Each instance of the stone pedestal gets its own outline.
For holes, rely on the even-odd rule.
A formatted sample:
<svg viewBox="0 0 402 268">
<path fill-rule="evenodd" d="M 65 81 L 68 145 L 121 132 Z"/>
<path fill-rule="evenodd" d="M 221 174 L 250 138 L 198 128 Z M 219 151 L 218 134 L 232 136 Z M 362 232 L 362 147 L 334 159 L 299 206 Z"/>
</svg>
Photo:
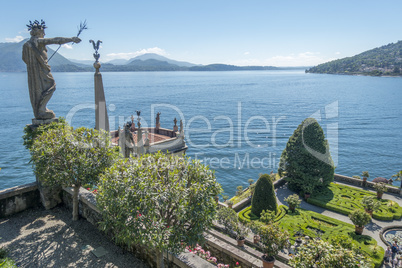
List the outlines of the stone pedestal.
<svg viewBox="0 0 402 268">
<path fill-rule="evenodd" d="M 40 193 L 40 199 L 42 204 L 45 208 L 46 209 L 50 209 L 62 203 L 62 199 L 61 196 L 62 192 L 62 188 L 61 186 L 57 186 L 53 187 L 45 186 L 39 181 L 38 177 L 36 177 L 37 186 Z M 53 123 L 54 122 L 59 122 L 58 118 L 46 119 L 38 119 L 34 118 L 33 120 L 32 118 L 32 124 L 28 126 L 33 130 L 37 129 L 40 125 Z"/>
<path fill-rule="evenodd" d="M 42 205 L 46 208 L 44 209 L 49 209 L 53 208 L 62 203 L 62 186 L 54 186 L 52 187 L 48 186 L 44 186 L 39 180 L 36 176 L 37 186 L 40 193 L 40 198 Z"/>
<path fill-rule="evenodd" d="M 35 125 L 39 126 L 40 125 L 45 124 L 49 124 L 54 122 L 58 122 L 58 118 L 46 119 L 39 119 L 33 118 L 32 120 L 32 124 Z"/>
<path fill-rule="evenodd" d="M 57 122 L 59 121 L 58 118 L 46 119 L 39 119 L 33 118 L 32 120 L 32 124 L 28 125 L 32 130 L 34 130 L 40 126 L 40 125 L 54 123 L 52 122 Z"/>
</svg>

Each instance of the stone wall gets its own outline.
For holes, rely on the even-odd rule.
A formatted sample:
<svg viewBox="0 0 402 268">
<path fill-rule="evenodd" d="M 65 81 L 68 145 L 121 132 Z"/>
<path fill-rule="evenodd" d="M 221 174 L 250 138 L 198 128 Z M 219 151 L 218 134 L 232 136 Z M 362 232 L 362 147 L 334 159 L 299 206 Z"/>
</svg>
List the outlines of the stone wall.
<svg viewBox="0 0 402 268">
<path fill-rule="evenodd" d="M 11 188 L 0 191 L 0 218 L 8 216 L 25 210 L 29 208 L 39 206 L 40 204 L 40 197 L 36 182 L 27 184 Z"/>
<path fill-rule="evenodd" d="M 338 174 L 334 174 L 334 181 L 360 187 L 364 188 L 368 188 L 372 190 L 374 190 L 374 187 L 375 183 L 368 181 L 367 181 L 365 187 L 363 184 L 363 180 L 354 178 L 352 177 L 345 176 Z M 396 187 L 388 186 L 387 187 L 387 191 L 388 193 L 397 194 L 399 195 L 400 193 L 400 189 Z"/>
<path fill-rule="evenodd" d="M 263 253 L 257 250 L 253 241 L 247 238 L 244 247 L 238 247 L 236 240 L 220 232 L 219 232 L 212 229 L 207 231 L 205 235 L 206 239 L 206 244 L 204 248 L 210 251 L 212 255 L 218 258 L 222 262 L 231 266 L 229 267 L 235 267 L 236 262 L 239 262 L 239 266 L 245 268 L 262 267 L 262 262 L 261 257 Z M 286 264 L 289 258 L 287 255 L 280 252 L 276 258 L 275 267 L 287 268 L 291 266 Z M 219 229 L 219 226 L 214 226 Z"/>
</svg>

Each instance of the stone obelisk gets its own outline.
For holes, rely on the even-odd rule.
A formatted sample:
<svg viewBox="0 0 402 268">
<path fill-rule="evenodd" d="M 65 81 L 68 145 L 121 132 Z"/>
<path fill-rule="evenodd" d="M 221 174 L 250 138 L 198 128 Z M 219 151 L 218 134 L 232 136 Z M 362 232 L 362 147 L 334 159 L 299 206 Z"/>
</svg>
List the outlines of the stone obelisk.
<svg viewBox="0 0 402 268">
<path fill-rule="evenodd" d="M 102 76 L 99 70 L 101 66 L 99 59 L 100 55 L 98 52 L 100 43 L 102 43 L 99 39 L 96 44 L 93 40 L 89 40 L 93 45 L 95 52 L 93 55 L 96 61 L 93 66 L 96 70 L 94 75 L 95 95 L 95 129 L 99 130 L 102 129 L 109 132 L 109 123 L 105 97 Z"/>
</svg>

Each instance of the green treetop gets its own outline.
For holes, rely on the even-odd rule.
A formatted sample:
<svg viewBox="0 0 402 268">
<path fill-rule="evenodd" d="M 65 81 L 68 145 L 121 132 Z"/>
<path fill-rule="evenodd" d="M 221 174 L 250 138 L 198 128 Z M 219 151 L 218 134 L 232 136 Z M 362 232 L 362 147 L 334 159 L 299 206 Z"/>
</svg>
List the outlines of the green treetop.
<svg viewBox="0 0 402 268">
<path fill-rule="evenodd" d="M 288 141 L 286 147 L 281 155 L 279 167 L 278 171 L 281 176 L 285 175 L 291 189 L 298 191 L 313 193 L 316 188 L 322 186 L 327 186 L 333 181 L 334 173 L 334 165 L 329 150 L 328 142 L 325 138 L 323 130 L 316 120 L 312 118 L 307 118 L 300 124 Z"/>
</svg>

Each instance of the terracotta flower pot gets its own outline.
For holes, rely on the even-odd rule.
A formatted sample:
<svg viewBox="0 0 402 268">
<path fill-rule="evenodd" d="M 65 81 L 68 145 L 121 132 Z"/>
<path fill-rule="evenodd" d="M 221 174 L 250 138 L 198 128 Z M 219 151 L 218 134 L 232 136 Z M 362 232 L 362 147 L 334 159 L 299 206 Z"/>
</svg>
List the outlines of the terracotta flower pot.
<svg viewBox="0 0 402 268">
<path fill-rule="evenodd" d="M 367 182 L 367 177 L 363 177 L 363 182 Z"/>
<path fill-rule="evenodd" d="M 289 208 L 293 213 L 295 210 L 295 206 L 289 206 Z M 307 199 L 307 198 L 306 197 L 306 199 Z"/>
<path fill-rule="evenodd" d="M 357 235 L 361 235 L 363 232 L 364 226 L 355 226 L 355 232 Z"/>
<path fill-rule="evenodd" d="M 228 207 L 231 208 L 233 207 L 233 204 L 228 204 Z"/>
<path fill-rule="evenodd" d="M 365 209 L 365 210 L 372 218 L 373 214 L 373 211 L 371 210 Z"/>
<path fill-rule="evenodd" d="M 310 193 L 305 193 L 304 196 L 306 201 L 308 198 L 310 198 L 311 193 L 310 195 Z"/>
<path fill-rule="evenodd" d="M 377 199 L 382 199 L 383 193 L 384 192 L 377 192 Z"/>
<path fill-rule="evenodd" d="M 264 255 L 260 258 L 262 259 L 263 267 L 264 268 L 272 268 L 274 267 L 275 257 L 271 256 L 272 257 L 266 257 L 268 256 Z"/>
<path fill-rule="evenodd" d="M 258 244 L 260 240 L 260 236 L 256 235 L 253 237 L 253 240 L 254 244 Z"/>
<path fill-rule="evenodd" d="M 238 247 L 239 246 L 240 247 L 244 247 L 245 239 L 245 238 L 241 239 L 236 239 Z"/>
</svg>

